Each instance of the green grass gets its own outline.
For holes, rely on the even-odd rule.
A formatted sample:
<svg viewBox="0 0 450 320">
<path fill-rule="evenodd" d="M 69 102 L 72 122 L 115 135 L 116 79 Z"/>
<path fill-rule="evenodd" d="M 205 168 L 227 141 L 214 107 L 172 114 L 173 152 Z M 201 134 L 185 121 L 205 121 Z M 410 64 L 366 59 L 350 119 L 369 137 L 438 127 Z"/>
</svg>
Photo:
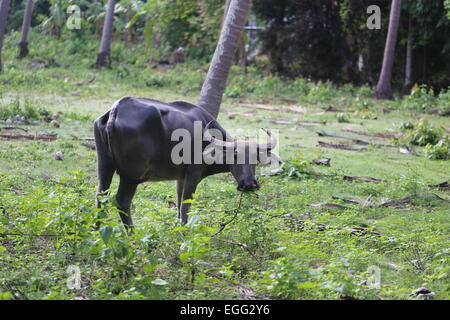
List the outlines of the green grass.
<svg viewBox="0 0 450 320">
<path fill-rule="evenodd" d="M 87 61 L 71 68 L 51 67 L 39 70 L 26 70 L 35 57 L 16 62 L 12 49 L 6 49 L 5 73 L 0 75 L 1 91 L 0 109 L 8 110 L 15 101 L 27 101 L 28 110 L 62 111 L 59 129 L 43 121 L 37 126 L 22 126 L 31 134 L 57 133 L 57 141 L 0 140 L 0 233 L 19 234 L 0 236 L 0 297 L 18 299 L 245 299 L 240 288 L 245 287 L 256 298 L 307 299 L 338 299 L 343 295 L 364 299 L 414 299 L 409 294 L 416 288 L 427 287 L 436 293 L 438 299 L 448 299 L 450 295 L 448 276 L 449 194 L 427 186 L 449 180 L 449 160 L 428 160 L 423 147 L 415 147 L 417 155 L 399 153 L 391 140 L 346 133 L 345 128 L 374 133 L 398 133 L 404 121 L 415 123 L 425 115 L 401 100 L 386 102 L 371 100 L 371 88 L 346 86 L 339 89 L 329 84 L 314 84 L 303 80 L 285 81 L 275 77 L 263 78 L 252 68 L 247 75 L 241 69 L 233 68 L 219 121 L 228 130 L 267 128 L 279 130 L 281 158 L 298 169 L 299 177 L 293 178 L 284 173 L 278 176 L 258 176 L 263 188 L 256 194 L 240 196 L 229 173 L 206 178 L 199 186 L 187 226 L 181 226 L 168 202 L 175 201 L 175 182 L 146 183 L 140 186 L 134 199 L 133 214 L 137 232 L 129 238 L 125 235 L 116 211 L 106 197 L 107 214 L 100 232 L 91 229 L 98 212 L 94 207 L 96 183 L 96 154 L 75 138 L 93 137 L 92 122 L 122 96 L 142 96 L 168 101 L 180 99 L 195 102 L 207 67 L 190 62 L 175 69 L 152 69 L 150 63 L 143 65 L 122 63 L 111 70 L 89 69 Z M 318 141 L 346 144 L 346 140 L 316 136 L 319 130 L 372 142 L 364 152 L 327 149 L 318 146 Z M 305 114 L 247 108 L 242 104 L 262 104 L 280 107 L 286 104 L 281 98 L 299 100 L 292 105 L 305 107 Z M 79 266 L 81 273 L 81 289 L 69 289 L 66 284 L 70 274 L 66 271 L 69 265 Z M 345 175 L 379 178 L 383 183 L 350 182 L 343 179 Z M 374 266 L 380 269 L 381 285 L 379 289 L 369 286 L 371 271 Z M 435 127 L 448 125 L 448 118 L 427 114 L 428 123 Z M 331 105 L 348 112 L 346 124 L 336 118 L 337 113 L 323 111 Z M 331 167 L 311 165 L 309 160 L 330 157 Z M 408 199 L 396 207 L 380 206 L 382 200 Z M 370 200 L 364 204 L 349 204 L 331 197 Z M 341 209 L 310 206 L 322 203 L 334 203 L 346 207 Z M 64 159 L 58 162 L 53 156 L 58 150 L 64 153 Z M 0 134 L 25 134 L 20 131 L 2 130 Z M 306 124 L 297 121 L 322 121 L 322 124 Z M 363 228 L 365 234 L 354 234 L 355 227 Z M 298 122 L 276 125 L 276 120 Z M 238 112 L 237 118 L 229 119 L 227 114 Z M 116 177 L 113 182 L 113 198 L 118 182 Z M 247 112 L 255 112 L 250 116 L 240 115 Z"/>
</svg>

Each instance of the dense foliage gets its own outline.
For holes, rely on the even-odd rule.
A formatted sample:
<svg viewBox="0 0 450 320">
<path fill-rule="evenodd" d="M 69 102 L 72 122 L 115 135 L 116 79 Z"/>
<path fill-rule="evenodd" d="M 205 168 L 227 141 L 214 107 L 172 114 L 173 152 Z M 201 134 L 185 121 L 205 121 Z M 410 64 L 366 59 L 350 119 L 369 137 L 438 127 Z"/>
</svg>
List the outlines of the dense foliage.
<svg viewBox="0 0 450 320">
<path fill-rule="evenodd" d="M 264 27 L 263 31 L 247 33 L 246 39 L 250 59 L 259 69 L 274 72 L 281 76 L 310 78 L 314 80 L 329 80 L 339 83 L 347 83 L 375 85 L 379 75 L 389 18 L 390 0 L 369 1 L 339 0 L 302 1 L 286 0 L 281 1 L 261 0 L 254 2 L 250 20 L 253 26 Z M 225 0 L 187 0 L 181 1 L 143 0 L 121 0 L 116 3 L 114 26 L 116 40 L 122 40 L 129 46 L 133 43 L 145 43 L 150 57 L 154 60 L 171 59 L 174 50 L 183 46 L 187 57 L 197 60 L 210 61 L 218 36 L 223 14 Z M 450 6 L 447 1 L 403 0 L 399 42 L 394 69 L 393 85 L 398 90 L 403 90 L 405 83 L 406 53 L 407 40 L 411 39 L 413 48 L 412 73 L 413 83 L 426 83 L 437 91 L 450 85 L 450 37 L 450 21 L 448 17 Z M 39 0 L 34 11 L 32 26 L 58 37 L 68 38 L 77 43 L 85 42 L 83 37 L 94 35 L 101 36 L 105 1 L 67 0 Z M 25 1 L 13 0 L 8 23 L 8 30 L 20 30 Z M 67 20 L 67 6 L 75 4 L 81 8 L 82 30 L 67 30 L 65 24 Z M 381 30 L 369 30 L 366 25 L 369 15 L 366 11 L 369 5 L 378 5 L 381 9 Z"/>
<path fill-rule="evenodd" d="M 273 71 L 290 76 L 303 76 L 315 79 L 330 79 L 340 82 L 346 82 L 376 84 L 380 70 L 389 18 L 390 0 L 371 1 L 355 1 L 351 0 L 333 1 L 329 0 L 307 1 L 284 0 L 280 1 L 263 0 L 256 1 L 254 7 L 257 14 L 268 27 L 261 35 L 263 40 L 264 51 L 268 53 Z M 396 57 L 393 82 L 396 88 L 401 90 L 404 80 L 406 41 L 410 32 L 413 43 L 413 77 L 416 82 L 426 83 L 437 88 L 449 87 L 450 83 L 448 75 L 450 68 L 450 22 L 447 18 L 442 1 L 432 1 L 419 0 L 403 2 L 398 51 Z M 381 30 L 369 30 L 366 24 L 369 15 L 366 11 L 370 5 L 378 5 L 381 9 Z"/>
</svg>

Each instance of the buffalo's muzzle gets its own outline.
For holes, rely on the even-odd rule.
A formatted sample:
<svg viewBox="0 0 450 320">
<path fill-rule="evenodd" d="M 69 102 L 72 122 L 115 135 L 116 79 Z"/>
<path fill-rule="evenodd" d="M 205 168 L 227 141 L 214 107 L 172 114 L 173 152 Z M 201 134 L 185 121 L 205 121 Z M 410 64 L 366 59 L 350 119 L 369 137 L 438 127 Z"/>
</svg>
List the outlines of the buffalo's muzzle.
<svg viewBox="0 0 450 320">
<path fill-rule="evenodd" d="M 255 180 L 249 182 L 243 181 L 241 181 L 238 185 L 237 190 L 240 191 L 245 192 L 258 190 L 260 187 L 257 181 Z"/>
</svg>

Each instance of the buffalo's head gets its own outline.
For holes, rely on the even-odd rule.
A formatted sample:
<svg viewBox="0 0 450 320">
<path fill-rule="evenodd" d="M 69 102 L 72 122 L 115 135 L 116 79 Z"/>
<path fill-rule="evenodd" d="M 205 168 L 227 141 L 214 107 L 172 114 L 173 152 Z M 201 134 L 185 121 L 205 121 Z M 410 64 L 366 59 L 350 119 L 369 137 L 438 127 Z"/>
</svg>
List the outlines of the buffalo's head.
<svg viewBox="0 0 450 320">
<path fill-rule="evenodd" d="M 213 135 L 222 137 L 222 132 L 217 129 L 209 129 L 209 124 L 205 127 L 204 139 L 211 143 L 205 148 L 204 155 L 205 162 L 208 164 L 216 163 L 228 165 L 230 171 L 238 184 L 237 190 L 246 192 L 249 191 L 254 191 L 260 188 L 255 176 L 256 164 L 282 163 L 282 160 L 271 150 L 275 148 L 277 142 L 276 137 L 268 130 L 263 129 L 270 138 L 270 142 L 258 144 L 252 141 L 243 141 L 235 140 L 227 135 L 224 140 L 213 137 Z"/>
</svg>

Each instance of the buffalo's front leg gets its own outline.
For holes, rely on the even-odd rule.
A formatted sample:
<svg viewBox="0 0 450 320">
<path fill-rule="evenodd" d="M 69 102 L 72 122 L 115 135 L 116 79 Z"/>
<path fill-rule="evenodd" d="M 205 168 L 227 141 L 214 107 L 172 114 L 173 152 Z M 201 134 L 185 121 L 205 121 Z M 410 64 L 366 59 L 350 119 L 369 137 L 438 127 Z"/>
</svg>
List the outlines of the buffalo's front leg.
<svg viewBox="0 0 450 320">
<path fill-rule="evenodd" d="M 131 216 L 131 209 L 130 211 L 132 200 L 136 191 L 137 184 L 130 183 L 121 178 L 120 183 L 116 197 L 116 198 L 121 219 L 124 224 L 126 229 L 128 233 L 132 233 L 133 224 Z"/>
<path fill-rule="evenodd" d="M 177 208 L 178 218 L 181 219 L 181 208 L 182 198 L 183 194 L 184 180 L 178 180 L 176 181 L 177 199 Z"/>
<path fill-rule="evenodd" d="M 183 184 L 183 188 L 182 192 L 181 201 L 178 198 L 179 208 L 179 213 L 178 218 L 182 221 L 183 225 L 187 223 L 189 208 L 190 210 L 191 203 L 185 203 L 184 201 L 191 199 L 196 190 L 197 186 L 201 179 L 196 175 L 191 175 L 187 174 L 184 180 Z M 177 184 L 177 186 L 177 192 L 179 189 Z"/>
</svg>

